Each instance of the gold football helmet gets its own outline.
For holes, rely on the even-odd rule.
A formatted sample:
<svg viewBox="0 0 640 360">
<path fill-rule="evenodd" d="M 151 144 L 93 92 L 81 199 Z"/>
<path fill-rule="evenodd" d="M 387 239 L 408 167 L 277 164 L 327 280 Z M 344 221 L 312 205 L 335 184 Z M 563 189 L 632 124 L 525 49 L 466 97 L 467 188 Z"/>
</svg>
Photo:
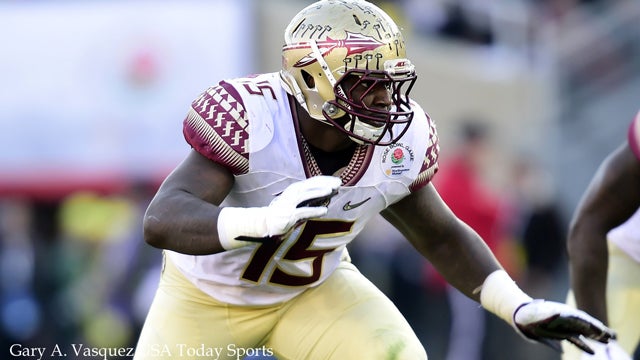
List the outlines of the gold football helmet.
<svg viewBox="0 0 640 360">
<path fill-rule="evenodd" d="M 305 8 L 295 16 L 285 30 L 285 44 L 282 51 L 282 64 L 281 76 L 288 91 L 313 118 L 332 125 L 349 135 L 351 139 L 361 144 L 387 145 L 394 142 L 406 132 L 413 118 L 413 114 L 408 95 L 416 79 L 414 67 L 406 57 L 405 41 L 398 27 L 388 15 L 372 3 L 362 0 L 321 0 Z M 379 85 L 386 86 L 393 104 L 387 109 L 369 108 L 363 102 L 364 95 L 354 98 L 351 93 L 359 84 L 372 89 Z M 344 86 L 344 80 L 353 76 L 358 79 L 355 85 Z"/>
</svg>

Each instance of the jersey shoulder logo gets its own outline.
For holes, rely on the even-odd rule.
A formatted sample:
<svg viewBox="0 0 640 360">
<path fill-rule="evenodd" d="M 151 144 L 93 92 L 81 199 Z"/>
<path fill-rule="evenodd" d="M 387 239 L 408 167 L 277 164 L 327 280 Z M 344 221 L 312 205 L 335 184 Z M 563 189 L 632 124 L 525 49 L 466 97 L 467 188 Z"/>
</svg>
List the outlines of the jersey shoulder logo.
<svg viewBox="0 0 640 360">
<path fill-rule="evenodd" d="M 396 178 L 404 175 L 404 174 L 412 169 L 413 164 L 415 157 L 413 150 L 409 145 L 400 142 L 389 145 L 383 152 L 381 158 L 381 166 L 385 175 L 391 178 Z"/>
</svg>

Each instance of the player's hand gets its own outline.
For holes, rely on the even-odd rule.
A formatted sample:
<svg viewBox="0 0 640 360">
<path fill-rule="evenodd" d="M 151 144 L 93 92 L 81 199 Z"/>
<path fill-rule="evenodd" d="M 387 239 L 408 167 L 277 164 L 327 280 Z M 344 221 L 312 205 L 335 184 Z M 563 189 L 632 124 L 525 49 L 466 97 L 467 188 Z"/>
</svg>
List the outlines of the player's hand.
<svg viewBox="0 0 640 360">
<path fill-rule="evenodd" d="M 588 354 L 596 353 L 586 340 L 590 339 L 594 340 L 590 344 L 596 343 L 605 344 L 615 338 L 615 333 L 600 321 L 582 311 L 561 303 L 541 300 L 536 300 L 522 305 L 514 312 L 514 323 L 516 327 L 525 337 L 545 344 L 561 352 L 560 341 L 567 340 Z"/>
<path fill-rule="evenodd" d="M 341 178 L 330 176 L 317 176 L 291 184 L 266 207 L 243 208 L 229 207 L 223 208 L 218 217 L 218 237 L 223 249 L 228 250 L 248 245 L 254 242 L 263 242 L 278 236 L 286 234 L 298 224 L 312 218 L 324 216 L 328 211 L 326 200 L 336 194 L 341 184 Z"/>
<path fill-rule="evenodd" d="M 588 339 L 584 339 L 585 343 L 595 351 L 593 355 L 585 353 L 580 357 L 580 360 L 633 360 L 620 346 L 615 340 L 611 340 L 606 344 L 594 340 Z"/>
<path fill-rule="evenodd" d="M 286 234 L 290 230 L 298 223 L 309 219 L 324 216 L 328 210 L 324 201 L 337 193 L 338 188 L 341 184 L 341 179 L 333 176 L 317 176 L 291 184 L 269 204 L 265 213 L 266 236 L 273 236 Z"/>
</svg>

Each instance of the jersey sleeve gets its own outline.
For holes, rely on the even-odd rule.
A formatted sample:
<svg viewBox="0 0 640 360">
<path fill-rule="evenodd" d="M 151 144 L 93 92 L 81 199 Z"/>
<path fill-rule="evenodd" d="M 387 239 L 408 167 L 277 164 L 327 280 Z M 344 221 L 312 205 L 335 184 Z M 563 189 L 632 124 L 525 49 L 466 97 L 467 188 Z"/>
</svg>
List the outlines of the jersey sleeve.
<svg viewBox="0 0 640 360">
<path fill-rule="evenodd" d="M 631 123 L 629 128 L 628 135 L 628 142 L 629 146 L 638 159 L 640 160 L 640 110 Z"/>
<path fill-rule="evenodd" d="M 438 169 L 439 141 L 436 126 L 432 119 L 427 114 L 426 116 L 429 126 L 428 143 L 421 167 L 420 171 L 417 177 L 412 183 L 409 188 L 411 192 L 415 192 L 428 184 L 436 173 Z"/>
<path fill-rule="evenodd" d="M 226 167 L 235 175 L 248 173 L 249 165 L 248 138 L 249 140 L 247 113 L 241 96 L 231 83 L 223 81 L 217 85 L 210 87 L 192 102 L 191 107 L 183 123 L 183 134 L 187 142 L 195 150 L 207 158 Z"/>
</svg>

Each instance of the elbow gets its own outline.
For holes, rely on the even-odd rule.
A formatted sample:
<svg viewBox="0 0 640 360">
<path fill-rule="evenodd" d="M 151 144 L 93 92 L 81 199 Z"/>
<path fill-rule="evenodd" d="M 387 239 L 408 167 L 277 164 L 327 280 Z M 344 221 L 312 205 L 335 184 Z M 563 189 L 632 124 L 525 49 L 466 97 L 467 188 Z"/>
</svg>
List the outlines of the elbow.
<svg viewBox="0 0 640 360">
<path fill-rule="evenodd" d="M 609 228 L 596 217 L 581 217 L 578 219 L 573 219 L 569 225 L 566 243 L 567 254 L 571 262 L 581 260 L 585 258 L 589 259 L 597 256 L 601 253 L 606 253 L 607 233 Z"/>
<path fill-rule="evenodd" d="M 164 229 L 163 221 L 156 216 L 149 214 L 145 214 L 143 221 L 143 237 L 145 242 L 149 245 L 156 248 L 162 249 L 166 249 L 166 233 Z"/>
<path fill-rule="evenodd" d="M 577 235 L 579 231 L 579 226 L 575 219 L 570 222 L 568 229 L 566 240 L 566 246 L 567 254 L 570 258 L 573 253 L 575 253 L 576 249 L 579 245 L 577 239 L 580 237 Z"/>
<path fill-rule="evenodd" d="M 589 233 L 595 231 L 589 224 L 589 222 L 582 219 L 573 218 L 569 223 L 566 241 L 566 246 L 567 256 L 571 259 L 578 257 L 579 259 L 581 253 L 590 245 L 588 243 L 589 239 Z"/>
</svg>

